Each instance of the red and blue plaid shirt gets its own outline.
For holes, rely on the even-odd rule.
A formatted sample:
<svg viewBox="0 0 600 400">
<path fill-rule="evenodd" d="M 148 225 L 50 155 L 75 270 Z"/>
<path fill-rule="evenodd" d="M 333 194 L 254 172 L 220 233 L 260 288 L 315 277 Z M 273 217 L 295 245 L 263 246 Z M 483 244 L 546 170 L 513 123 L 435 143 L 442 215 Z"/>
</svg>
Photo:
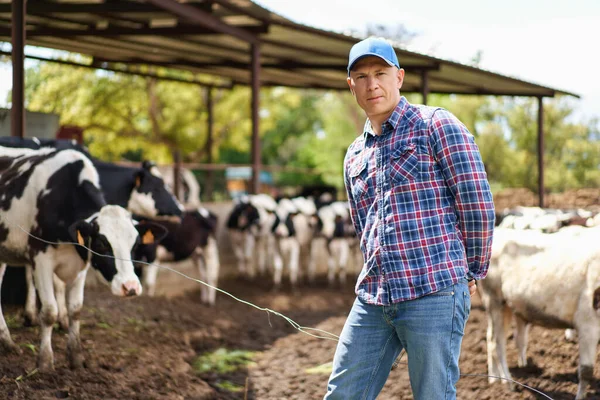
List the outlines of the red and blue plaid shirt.
<svg viewBox="0 0 600 400">
<path fill-rule="evenodd" d="M 347 151 L 344 163 L 344 175 L 353 223 L 359 238 L 365 262 L 356 284 L 356 295 L 369 304 L 386 305 L 420 297 L 437 291 L 467 277 L 481 279 L 486 276 L 489 264 L 495 216 L 492 196 L 478 148 L 466 127 L 453 115 L 445 109 L 412 105 L 403 97 L 389 118 L 383 125 L 381 135 L 374 135 L 368 119 L 365 125 L 365 132 L 354 141 Z"/>
</svg>

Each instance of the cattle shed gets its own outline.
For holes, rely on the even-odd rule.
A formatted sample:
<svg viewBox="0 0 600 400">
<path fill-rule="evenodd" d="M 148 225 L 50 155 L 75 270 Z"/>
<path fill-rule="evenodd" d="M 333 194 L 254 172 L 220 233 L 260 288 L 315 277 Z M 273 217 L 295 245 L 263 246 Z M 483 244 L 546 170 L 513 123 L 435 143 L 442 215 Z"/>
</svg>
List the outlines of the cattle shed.
<svg viewBox="0 0 600 400">
<path fill-rule="evenodd" d="M 257 192 L 259 186 L 260 160 L 259 123 L 259 90 L 261 86 L 279 86 L 333 90 L 347 90 L 346 76 L 347 58 L 351 46 L 361 39 L 296 23 L 247 0 L 0 0 L 0 41 L 12 42 L 13 85 L 12 100 L 12 135 L 22 136 L 24 123 L 24 45 L 29 45 L 78 53 L 92 57 L 92 62 L 87 64 L 33 57 L 40 60 L 61 62 L 98 69 L 154 76 L 163 79 L 182 80 L 211 88 L 244 85 L 252 87 L 252 189 Z M 551 88 L 470 66 L 395 47 L 400 63 L 407 72 L 402 91 L 421 93 L 426 105 L 428 93 L 534 97 L 539 100 L 538 135 L 539 205 L 544 206 L 543 136 L 543 98 L 559 95 L 579 96 L 573 93 Z M 161 72 L 176 70 L 189 72 L 187 79 Z M 161 73 L 142 72 L 140 66 L 159 66 Z"/>
</svg>

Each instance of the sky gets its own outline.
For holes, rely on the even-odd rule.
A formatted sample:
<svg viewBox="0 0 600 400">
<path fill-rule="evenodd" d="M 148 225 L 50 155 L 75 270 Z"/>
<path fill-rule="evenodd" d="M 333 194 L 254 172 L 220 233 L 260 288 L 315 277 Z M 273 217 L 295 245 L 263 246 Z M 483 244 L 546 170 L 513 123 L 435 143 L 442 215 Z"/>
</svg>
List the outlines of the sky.
<svg viewBox="0 0 600 400">
<path fill-rule="evenodd" d="M 580 95 L 581 99 L 572 101 L 578 119 L 600 118 L 600 4 L 600 0 L 418 0 L 254 0 L 258 4 L 291 20 L 318 28 L 344 33 L 349 30 L 362 30 L 368 24 L 398 25 L 403 24 L 408 30 L 417 34 L 406 49 L 467 64 L 481 49 L 482 53 L 481 68 L 534 83 Z"/>
<path fill-rule="evenodd" d="M 417 34 L 406 49 L 462 63 L 469 63 L 479 50 L 483 52 L 480 67 L 494 72 L 580 95 L 581 99 L 572 101 L 578 119 L 587 120 L 600 117 L 600 43 L 600 0 L 425 0 L 419 1 L 387 0 L 254 0 L 259 4 L 296 22 L 322 29 L 344 33 L 350 30 L 362 30 L 368 24 L 398 25 L 403 24 L 408 30 Z M 5 105 L 6 94 L 12 84 L 10 66 L 0 66 L 0 106 Z"/>
</svg>

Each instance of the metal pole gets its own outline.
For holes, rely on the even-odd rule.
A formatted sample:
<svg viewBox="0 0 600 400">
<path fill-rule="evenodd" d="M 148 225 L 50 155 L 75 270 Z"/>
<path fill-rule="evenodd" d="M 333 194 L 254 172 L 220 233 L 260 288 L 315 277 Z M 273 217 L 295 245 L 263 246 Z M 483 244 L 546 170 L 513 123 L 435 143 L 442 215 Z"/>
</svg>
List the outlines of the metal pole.
<svg viewBox="0 0 600 400">
<path fill-rule="evenodd" d="M 24 93 L 24 57 L 25 35 L 26 0 L 12 0 L 12 62 L 12 94 L 11 117 L 11 136 L 23 137 L 25 128 Z"/>
<path fill-rule="evenodd" d="M 541 95 L 538 99 L 538 141 L 537 145 L 538 159 L 538 191 L 539 207 L 544 207 L 544 134 L 543 127 L 544 129 L 543 121 L 544 117 L 543 110 L 543 98 Z"/>
<path fill-rule="evenodd" d="M 252 178 L 250 192 L 256 194 L 260 192 L 260 180 L 259 180 L 261 164 L 261 151 L 259 133 L 259 105 L 260 83 L 259 79 L 260 69 L 260 50 L 258 45 L 254 44 L 251 46 L 252 58 L 251 62 L 252 66 L 251 74 L 252 92 L 251 108 L 252 120 Z"/>
<path fill-rule="evenodd" d="M 429 92 L 428 77 L 428 72 L 427 70 L 423 70 L 421 74 L 421 78 L 422 84 L 421 89 L 422 97 L 422 101 L 424 105 L 427 105 L 428 96 Z"/>
<path fill-rule="evenodd" d="M 207 155 L 207 163 L 212 165 L 213 161 L 212 157 L 213 139 L 213 130 L 214 126 L 213 115 L 213 104 L 212 89 L 207 87 L 207 110 L 208 114 L 207 119 L 207 136 L 206 143 L 205 147 Z M 205 192 L 207 201 L 212 201 L 213 197 L 214 183 L 214 170 L 208 170 L 207 175 Z"/>
<path fill-rule="evenodd" d="M 174 185 L 173 189 L 176 197 L 179 201 L 183 202 L 183 196 L 180 192 L 180 177 L 181 159 L 180 150 L 176 149 L 173 153 L 174 162 L 173 169 L 173 175 Z"/>
</svg>

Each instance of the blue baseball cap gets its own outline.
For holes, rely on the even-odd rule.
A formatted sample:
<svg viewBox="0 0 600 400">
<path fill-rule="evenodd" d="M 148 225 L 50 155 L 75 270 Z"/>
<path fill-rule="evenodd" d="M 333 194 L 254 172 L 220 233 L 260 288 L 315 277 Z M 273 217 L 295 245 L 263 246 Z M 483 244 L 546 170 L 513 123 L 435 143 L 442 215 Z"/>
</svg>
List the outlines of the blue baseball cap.
<svg viewBox="0 0 600 400">
<path fill-rule="evenodd" d="M 355 63 L 362 58 L 368 56 L 375 56 L 381 58 L 388 64 L 400 68 L 396 53 L 391 44 L 383 38 L 371 37 L 354 44 L 349 53 L 348 76 Z"/>
</svg>

